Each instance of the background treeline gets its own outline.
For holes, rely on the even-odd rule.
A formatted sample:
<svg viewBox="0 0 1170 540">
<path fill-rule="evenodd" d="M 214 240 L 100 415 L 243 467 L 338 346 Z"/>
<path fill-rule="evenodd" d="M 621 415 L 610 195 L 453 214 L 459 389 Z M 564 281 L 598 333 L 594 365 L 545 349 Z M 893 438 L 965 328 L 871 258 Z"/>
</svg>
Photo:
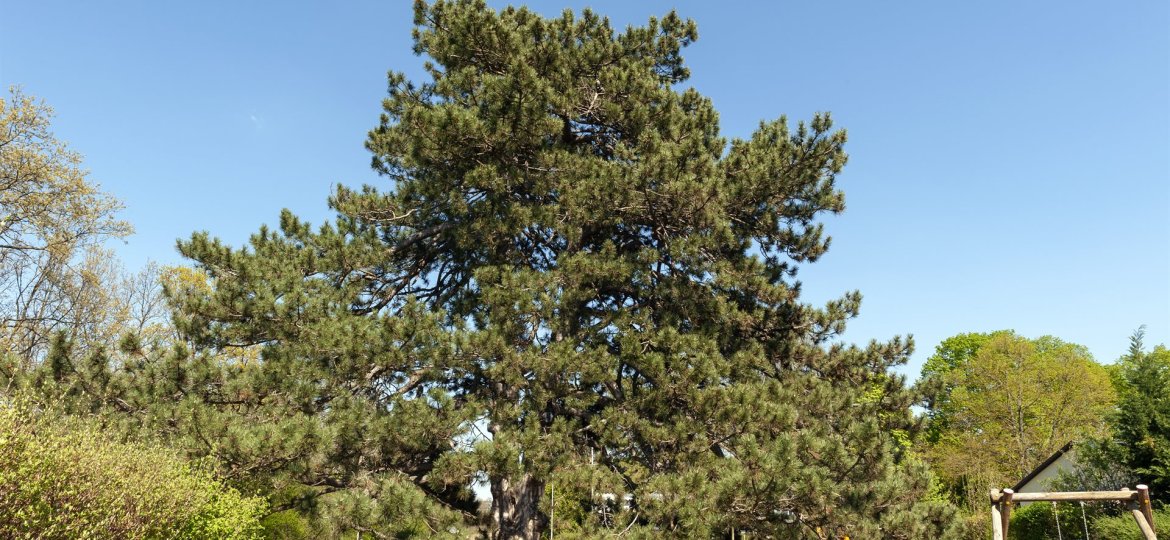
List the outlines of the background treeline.
<svg viewBox="0 0 1170 540">
<path fill-rule="evenodd" d="M 366 143 L 391 189 L 338 187 L 328 201 L 337 219 L 316 228 L 285 211 L 277 229 L 261 228 L 244 248 L 232 248 L 202 232 L 178 244 L 192 265 L 125 272 L 102 244 L 132 230 L 116 216 L 121 204 L 87 179 L 77 155 L 51 136 L 48 107 L 15 89 L 0 107 L 0 533 L 53 538 L 270 538 L 593 537 L 954 538 L 986 538 L 986 490 L 1013 484 L 1057 449 L 1073 441 L 1079 467 L 1055 488 L 1112 489 L 1147 482 L 1162 509 L 1170 492 L 1170 351 L 1145 346 L 1139 330 L 1127 356 L 1099 365 L 1085 348 L 1050 336 L 1031 339 L 1009 331 L 958 335 L 940 344 L 914 386 L 895 373 L 913 348 L 902 338 L 861 347 L 839 344 L 847 320 L 859 312 L 856 291 L 819 307 L 802 302 L 796 274 L 829 248 L 819 217 L 845 208 L 834 179 L 845 164 L 844 135 L 825 114 L 791 125 L 784 117 L 765 123 L 748 139 L 723 139 L 711 101 L 681 85 L 689 75 L 679 51 L 697 38 L 695 24 L 673 14 L 618 33 L 593 12 L 544 19 L 522 8 L 493 11 L 478 1 L 416 3 L 415 51 L 428 57 L 429 81 L 415 82 L 393 72 L 382 118 Z M 1022 533 L 1042 539 L 1080 509 L 1031 506 L 1015 514 Z M 1089 507 L 1081 524 L 1099 538 L 1122 538 L 1120 508 Z M 491 493 L 491 502 L 476 500 L 474 486 Z"/>
</svg>

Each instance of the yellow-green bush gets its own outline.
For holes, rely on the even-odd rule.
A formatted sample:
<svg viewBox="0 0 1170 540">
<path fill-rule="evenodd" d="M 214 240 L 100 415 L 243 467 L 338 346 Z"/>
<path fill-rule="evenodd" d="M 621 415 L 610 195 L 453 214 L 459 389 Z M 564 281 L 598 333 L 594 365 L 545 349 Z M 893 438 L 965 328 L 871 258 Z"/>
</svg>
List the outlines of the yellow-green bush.
<svg viewBox="0 0 1170 540">
<path fill-rule="evenodd" d="M 1095 538 L 1107 538 L 1113 540 L 1141 540 L 1143 537 L 1132 515 L 1122 515 L 1098 519 L 1092 525 Z M 1160 536 L 1170 531 L 1170 508 L 1164 508 L 1154 512 L 1154 525 Z"/>
<path fill-rule="evenodd" d="M 267 506 L 262 499 L 247 497 L 217 481 L 207 469 L 191 464 L 165 448 L 114 441 L 85 421 L 48 413 L 20 402 L 0 405 L 0 530 L 14 538 L 152 539 L 157 538 L 192 539 L 260 539 L 264 533 L 259 521 Z"/>
</svg>

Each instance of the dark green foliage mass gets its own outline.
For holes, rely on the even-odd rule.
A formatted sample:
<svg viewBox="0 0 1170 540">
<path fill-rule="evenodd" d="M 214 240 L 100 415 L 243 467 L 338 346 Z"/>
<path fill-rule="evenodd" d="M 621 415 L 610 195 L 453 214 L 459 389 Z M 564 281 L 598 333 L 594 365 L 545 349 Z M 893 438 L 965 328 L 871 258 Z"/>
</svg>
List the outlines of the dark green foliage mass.
<svg viewBox="0 0 1170 540">
<path fill-rule="evenodd" d="M 834 179 L 846 162 L 845 137 L 824 114 L 792 126 L 784 117 L 764 123 L 747 139 L 723 139 L 711 101 L 689 87 L 681 50 L 697 38 L 696 25 L 673 14 L 618 32 L 592 11 L 547 20 L 526 9 L 491 10 L 476 0 L 416 5 L 415 51 L 426 56 L 430 81 L 414 82 L 392 72 L 381 124 L 368 135 L 375 169 L 391 181 L 386 188 L 337 189 L 329 201 L 338 218 L 316 229 L 286 211 L 277 230 L 262 228 L 244 248 L 233 249 L 202 233 L 178 245 L 207 274 L 210 287 L 169 287 L 178 329 L 193 346 L 144 359 L 133 387 L 156 397 L 126 404 L 189 443 L 191 451 L 213 455 L 240 481 L 267 483 L 277 506 L 330 516 L 338 528 L 404 536 L 455 534 L 475 513 L 472 482 L 485 481 L 492 495 L 490 533 L 497 538 L 535 538 L 550 527 L 550 486 L 559 494 L 555 527 L 590 536 L 610 530 L 651 537 L 712 537 L 737 529 L 786 538 L 939 538 L 952 525 L 953 507 L 923 500 L 928 475 L 903 442 L 916 429 L 904 380 L 888 371 L 906 360 L 911 344 L 901 340 L 858 347 L 838 343 L 847 319 L 857 314 L 861 295 L 853 291 L 821 308 L 801 302 L 797 269 L 822 257 L 829 244 L 817 216 L 845 208 Z M 232 352 L 259 349 L 258 360 L 232 359 Z"/>
<path fill-rule="evenodd" d="M 1120 486 L 1148 485 L 1155 506 L 1170 504 L 1170 351 L 1161 345 L 1147 351 L 1144 345 L 1144 326 L 1133 334 L 1128 352 L 1109 367 L 1112 382 L 1118 397 L 1117 407 L 1106 417 L 1111 431 L 1107 436 L 1090 438 L 1080 442 L 1077 448 L 1078 468 L 1061 478 L 1058 487 L 1069 490 L 1115 489 Z M 1122 508 L 1110 508 L 1110 513 L 1119 513 Z"/>
<path fill-rule="evenodd" d="M 1144 331 L 1139 331 L 1133 336 L 1129 353 L 1118 361 L 1119 367 L 1115 381 L 1120 398 L 1119 409 L 1113 423 L 1116 440 L 1122 448 L 1122 461 L 1143 481 L 1149 484 L 1153 497 L 1164 503 L 1170 502 L 1170 351 L 1161 345 L 1150 351 L 1145 351 L 1143 345 Z"/>
<path fill-rule="evenodd" d="M 1132 335 L 1130 349 L 1113 367 L 1112 378 L 1119 397 L 1118 409 L 1109 419 L 1113 437 L 1089 441 L 1085 446 L 1094 451 L 1086 454 L 1089 467 L 1086 477 L 1107 477 L 1119 467 L 1137 482 L 1146 484 L 1150 487 L 1152 499 L 1162 504 L 1170 503 L 1170 350 L 1160 345 L 1147 352 L 1144 346 L 1144 327 Z"/>
</svg>

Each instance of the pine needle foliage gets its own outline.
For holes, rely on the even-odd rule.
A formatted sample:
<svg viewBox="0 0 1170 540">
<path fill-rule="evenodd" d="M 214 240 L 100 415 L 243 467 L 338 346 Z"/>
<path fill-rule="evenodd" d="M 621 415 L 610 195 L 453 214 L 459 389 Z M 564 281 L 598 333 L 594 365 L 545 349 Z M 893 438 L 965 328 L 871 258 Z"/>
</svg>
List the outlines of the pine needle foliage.
<svg viewBox="0 0 1170 540">
<path fill-rule="evenodd" d="M 378 530 L 396 506 L 430 506 L 474 517 L 473 482 L 484 481 L 492 494 L 489 533 L 496 538 L 535 538 L 550 528 L 550 487 L 575 499 L 556 501 L 558 516 L 584 535 L 618 532 L 657 537 L 711 537 L 739 529 L 784 538 L 938 538 L 952 522 L 953 508 L 919 500 L 928 485 L 926 469 L 905 447 L 917 428 L 909 409 L 914 398 L 890 368 L 905 361 L 912 345 L 901 339 L 859 347 L 839 343 L 847 319 L 857 314 L 861 295 L 852 291 L 820 308 L 801 302 L 797 271 L 822 256 L 830 244 L 818 217 L 845 209 L 835 181 L 846 161 L 845 136 L 824 113 L 794 125 L 783 117 L 762 123 L 749 138 L 728 140 L 721 135 L 712 101 L 690 87 L 682 50 L 697 39 L 696 24 L 673 13 L 621 31 L 591 10 L 548 19 L 524 8 L 489 9 L 480 1 L 439 1 L 415 6 L 414 52 L 425 57 L 429 80 L 419 82 L 391 72 L 383 116 L 366 143 L 388 186 L 338 187 L 329 200 L 337 219 L 318 228 L 284 211 L 278 229 L 261 228 L 244 248 L 232 248 L 201 232 L 178 246 L 207 275 L 209 287 L 170 288 L 178 328 L 196 350 L 174 362 L 170 383 L 191 406 L 185 421 L 207 421 L 206 447 L 231 466 L 312 489 L 367 497 L 369 521 L 353 525 Z M 218 365 L 208 378 L 208 353 L 260 349 L 259 362 Z M 441 519 L 425 518 L 418 534 L 438 535 L 457 530 Z M 604 497 L 625 502 L 606 514 Z"/>
</svg>

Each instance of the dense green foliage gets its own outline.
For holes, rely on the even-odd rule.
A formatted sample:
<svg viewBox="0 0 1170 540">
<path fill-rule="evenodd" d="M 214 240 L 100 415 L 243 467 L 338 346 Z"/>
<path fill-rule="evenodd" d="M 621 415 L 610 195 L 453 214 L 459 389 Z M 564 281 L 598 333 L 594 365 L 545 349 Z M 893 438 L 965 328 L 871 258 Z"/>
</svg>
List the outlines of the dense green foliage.
<svg viewBox="0 0 1170 540">
<path fill-rule="evenodd" d="M 1118 410 L 1111 419 L 1117 460 L 1136 475 L 1139 481 L 1150 486 L 1153 499 L 1170 504 L 1170 351 L 1164 346 L 1155 347 L 1152 351 L 1145 351 L 1143 345 L 1144 331 L 1139 330 L 1132 338 L 1129 352 L 1118 361 L 1114 379 L 1120 398 Z"/>
<path fill-rule="evenodd" d="M 845 163 L 844 137 L 824 114 L 792 127 L 784 118 L 763 123 L 748 140 L 724 140 L 710 99 L 682 86 L 688 75 L 680 51 L 698 36 L 694 24 L 673 14 L 618 33 L 591 11 L 547 20 L 525 9 L 489 10 L 480 1 L 417 3 L 415 50 L 428 57 L 429 81 L 416 83 L 392 73 L 381 125 L 368 138 L 376 169 L 393 181 L 388 190 L 339 188 L 329 201 L 338 219 L 317 229 L 285 212 L 278 231 L 262 229 L 244 249 L 232 249 L 200 233 L 178 247 L 208 274 L 210 287 L 169 291 L 177 309 L 176 325 L 195 347 L 194 354 L 171 354 L 160 369 L 182 400 L 173 424 L 207 438 L 205 452 L 293 497 L 286 503 L 320 509 L 322 493 L 337 495 L 330 511 L 357 526 L 386 531 L 387 524 L 417 522 L 426 536 L 448 530 L 440 509 L 474 513 L 470 484 L 485 480 L 492 494 L 493 535 L 535 537 L 548 527 L 549 483 L 577 498 L 573 515 L 580 530 L 695 537 L 739 529 L 789 537 L 828 534 L 896 538 L 935 538 L 952 522 L 948 505 L 918 499 L 928 480 L 926 466 L 906 453 L 905 441 L 916 429 L 904 380 L 888 370 L 905 360 L 911 346 L 900 340 L 861 347 L 834 345 L 861 300 L 854 292 L 819 309 L 799 301 L 798 266 L 818 260 L 830 244 L 816 218 L 844 209 L 833 179 Z M 243 346 L 262 350 L 255 364 L 213 363 L 207 356 Z M 597 512 L 602 492 L 632 504 L 609 520 Z"/>
<path fill-rule="evenodd" d="M 1058 540 L 1062 538 L 1085 539 L 1085 529 L 1088 525 L 1091 536 L 1093 531 L 1088 511 L 1083 517 L 1079 503 L 1060 503 L 1054 505 L 1045 501 L 1016 507 L 1011 515 L 1010 536 L 1013 540 Z M 1137 524 L 1130 518 L 1129 528 L 1137 532 Z M 1114 536 L 1097 536 L 1101 538 L 1117 538 Z"/>
<path fill-rule="evenodd" d="M 61 281 L 59 295 L 29 303 L 45 313 L 88 313 L 47 327 L 0 312 L 0 532 L 47 538 L 465 538 L 479 534 L 500 538 L 557 537 L 711 538 L 737 532 L 769 538 L 984 538 L 987 488 L 1012 484 L 1067 441 L 1080 440 L 1083 466 L 1061 484 L 1108 489 L 1139 478 L 1163 501 L 1170 495 L 1170 350 L 1145 351 L 1138 333 L 1129 354 L 1107 371 L 1081 347 L 1050 337 L 1029 340 L 1009 331 L 961 334 L 940 343 L 913 391 L 891 369 L 907 360 L 912 344 L 899 338 L 862 347 L 841 344 L 846 321 L 858 314 L 861 295 L 852 291 L 822 307 L 803 302 L 798 272 L 824 255 L 830 244 L 819 219 L 845 210 L 836 179 L 847 159 L 844 133 L 823 113 L 806 122 L 764 121 L 748 139 L 724 139 L 711 101 L 690 87 L 682 51 L 697 38 L 696 25 L 672 13 L 620 32 L 590 10 L 546 19 L 524 8 L 494 11 L 478 0 L 416 2 L 414 49 L 427 59 L 425 82 L 391 72 L 382 118 L 365 143 L 387 185 L 337 189 L 328 200 L 337 218 L 316 227 L 285 211 L 276 230 L 263 226 L 244 247 L 230 247 L 202 232 L 178 244 L 196 268 L 153 269 L 115 294 L 107 279 Z M 110 214 L 118 206 L 87 188 L 74 157 L 49 138 L 30 149 L 57 153 L 70 168 L 54 171 L 94 207 L 63 224 L 98 223 L 94 237 L 125 232 Z M 1014 537 L 1049 538 L 1056 527 L 1049 505 L 1031 505 L 1013 514 Z M 1084 517 L 1097 536 L 1120 539 L 1137 533 L 1130 517 L 1096 505 Z M 1082 531 L 1078 508 L 1061 506 L 1061 530 Z M 0 268 L 36 268 L 39 259 L 18 259 L 0 251 Z M 159 281 L 173 310 L 173 327 L 160 323 Z M 24 99 L 24 116 L 44 133 L 43 111 Z M 491 491 L 490 515 L 483 516 L 474 485 Z M 910 412 L 916 398 L 925 405 L 925 423 Z M 15 284 L 0 277 L 0 305 Z M 36 239 L 36 233 L 8 233 L 5 239 Z"/>
<path fill-rule="evenodd" d="M 1085 440 L 1078 446 L 1078 461 L 1083 466 L 1063 480 L 1064 487 L 1072 489 L 1112 489 L 1119 485 L 1147 484 L 1151 489 L 1151 497 L 1157 503 L 1170 503 L 1170 351 L 1160 344 L 1148 352 L 1143 345 L 1144 329 L 1140 329 L 1132 336 L 1129 351 L 1110 367 L 1112 381 L 1118 396 L 1118 406 L 1106 417 L 1111 428 L 1108 436 Z"/>
<path fill-rule="evenodd" d="M 1008 331 L 985 334 L 963 334 L 944 341 L 924 366 L 922 381 L 930 424 L 927 431 L 928 455 L 937 474 L 950 488 L 953 498 L 974 512 L 983 509 L 988 488 L 1012 486 L 1066 443 L 1102 436 L 1109 429 L 1105 420 L 1116 399 L 1106 368 L 1094 362 L 1085 348 L 1050 337 L 1027 339 Z"/>
<path fill-rule="evenodd" d="M 309 520 L 295 510 L 278 511 L 265 516 L 262 522 L 267 538 L 271 540 L 304 540 L 314 537 Z"/>
<path fill-rule="evenodd" d="M 267 504 L 261 499 L 246 497 L 216 480 L 209 472 L 193 466 L 165 448 L 115 442 L 95 426 L 75 418 L 56 416 L 17 400 L 0 406 L 0 531 L 26 538 L 96 538 L 257 539 L 263 537 L 260 521 Z"/>
<path fill-rule="evenodd" d="M 367 529 L 371 523 L 379 524 L 379 532 L 404 537 L 433 537 L 437 531 L 447 534 L 452 527 L 462 530 L 459 514 L 434 505 L 396 477 L 358 477 L 345 489 L 304 481 L 304 466 L 327 459 L 338 433 L 327 431 L 318 420 L 292 414 L 283 417 L 269 408 L 240 406 L 252 390 L 247 387 L 253 369 L 231 356 L 192 355 L 183 344 L 146 346 L 132 336 L 122 341 L 127 362 L 115 363 L 102 351 L 79 355 L 64 336 L 58 336 L 43 365 L 3 384 L 54 404 L 55 409 L 71 416 L 96 415 L 107 435 L 141 441 L 161 439 L 190 458 L 210 460 L 224 479 L 241 488 L 266 493 L 274 510 L 288 509 L 294 511 L 265 521 L 274 537 L 297 538 L 302 527 L 314 535 L 340 536 L 342 532 Z"/>
<path fill-rule="evenodd" d="M 989 333 L 964 333 L 949 337 L 936 346 L 934 354 L 925 361 L 918 384 L 923 394 L 925 412 L 928 420 L 925 432 L 927 442 L 936 443 L 943 432 L 951 427 L 953 406 L 950 401 L 950 395 L 954 391 L 957 382 L 951 372 L 968 364 L 974 358 L 980 347 L 993 337 L 1012 333 L 1006 330 Z"/>
</svg>

